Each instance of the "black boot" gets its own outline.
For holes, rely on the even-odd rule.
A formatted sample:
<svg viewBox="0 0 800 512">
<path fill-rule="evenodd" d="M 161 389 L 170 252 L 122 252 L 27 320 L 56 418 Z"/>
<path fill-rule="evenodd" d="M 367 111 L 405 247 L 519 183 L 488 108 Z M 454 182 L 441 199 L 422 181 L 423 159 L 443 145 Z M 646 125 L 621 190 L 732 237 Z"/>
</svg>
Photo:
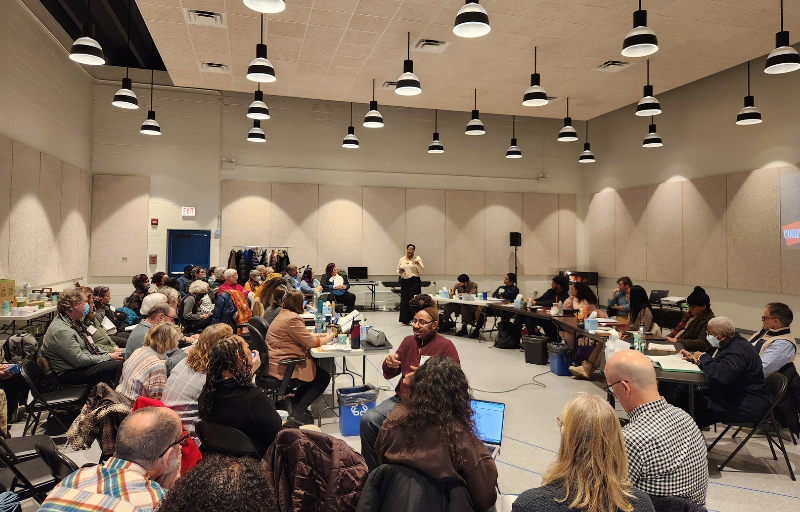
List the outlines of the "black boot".
<svg viewBox="0 0 800 512">
<path fill-rule="evenodd" d="M 454 334 L 457 336 L 463 337 L 467 336 L 467 325 L 463 323 L 461 329 L 457 332 Z"/>
<path fill-rule="evenodd" d="M 476 325 L 472 330 L 468 337 L 471 339 L 479 339 L 480 335 L 481 329 L 480 327 Z"/>
</svg>

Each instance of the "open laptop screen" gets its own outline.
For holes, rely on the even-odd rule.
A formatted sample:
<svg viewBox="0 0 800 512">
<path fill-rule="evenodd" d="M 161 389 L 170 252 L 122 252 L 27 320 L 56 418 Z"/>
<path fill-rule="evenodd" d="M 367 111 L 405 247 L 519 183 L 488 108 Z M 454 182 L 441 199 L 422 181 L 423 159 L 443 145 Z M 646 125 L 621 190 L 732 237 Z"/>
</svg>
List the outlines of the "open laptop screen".
<svg viewBox="0 0 800 512">
<path fill-rule="evenodd" d="M 505 404 L 478 400 L 472 400 L 471 404 L 476 431 L 475 434 L 482 442 L 487 443 L 501 445 Z"/>
</svg>

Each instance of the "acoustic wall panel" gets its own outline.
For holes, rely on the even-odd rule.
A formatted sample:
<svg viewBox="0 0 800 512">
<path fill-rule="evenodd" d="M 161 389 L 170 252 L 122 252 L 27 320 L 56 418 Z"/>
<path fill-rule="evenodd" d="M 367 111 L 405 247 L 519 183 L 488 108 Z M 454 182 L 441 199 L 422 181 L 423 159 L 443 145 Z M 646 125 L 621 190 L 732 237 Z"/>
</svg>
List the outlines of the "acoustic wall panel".
<svg viewBox="0 0 800 512">
<path fill-rule="evenodd" d="M 576 204 L 577 200 L 576 195 L 571 194 L 565 195 L 558 195 L 559 204 L 558 225 L 559 246 L 558 263 L 559 270 L 574 269 L 577 265 L 577 225 Z"/>
<path fill-rule="evenodd" d="M 37 259 L 35 263 L 40 283 L 54 283 L 61 280 L 59 249 L 60 249 L 59 238 L 61 226 L 62 164 L 60 160 L 42 153 L 39 183 L 39 200 L 44 216 L 40 219 L 38 231 L 31 234 L 37 239 Z"/>
<path fill-rule="evenodd" d="M 487 191 L 485 195 L 485 207 L 484 211 L 485 223 L 484 231 L 485 235 L 484 249 L 485 253 L 485 274 L 495 276 L 503 275 L 514 270 L 514 247 L 510 246 L 510 232 L 522 232 L 522 193 L 491 192 Z M 522 246 L 516 249 L 518 273 L 522 274 Z"/>
<path fill-rule="evenodd" d="M 79 257 L 79 238 L 87 236 L 81 230 L 85 228 L 81 217 L 80 206 L 81 170 L 64 162 L 62 172 L 61 209 L 61 224 L 59 236 L 59 264 L 61 272 L 60 281 L 67 281 L 81 276 L 84 263 Z"/>
<path fill-rule="evenodd" d="M 616 242 L 616 275 L 630 277 L 633 281 L 646 280 L 646 206 L 647 202 L 646 187 L 638 187 L 617 191 L 615 220 Z"/>
<path fill-rule="evenodd" d="M 9 275 L 19 284 L 29 283 L 34 286 L 43 283 L 38 279 L 39 275 L 36 266 L 38 256 L 37 237 L 31 235 L 38 232 L 44 216 L 39 200 L 40 152 L 19 142 L 13 140 L 11 190 L 9 261 Z"/>
<path fill-rule="evenodd" d="M 362 212 L 362 187 L 326 185 L 319 188 L 319 231 L 318 256 L 319 268 L 315 269 L 317 274 L 321 276 L 324 272 L 326 265 L 331 262 L 336 263 L 337 267 L 345 271 L 348 266 L 362 266 L 363 227 Z"/>
<path fill-rule="evenodd" d="M 445 240 L 446 273 L 457 275 L 463 273 L 477 275 L 485 275 L 485 253 L 484 239 L 485 229 L 484 200 L 484 191 L 457 191 L 447 190 L 446 195 L 446 217 Z"/>
<path fill-rule="evenodd" d="M 523 193 L 523 224 L 522 235 L 523 257 L 523 267 L 526 275 L 552 275 L 558 270 L 559 238 L 559 198 L 557 194 Z"/>
<path fill-rule="evenodd" d="M 647 247 L 646 276 L 646 281 L 669 283 L 683 283 L 683 228 L 682 224 L 683 208 L 683 182 L 671 182 L 647 187 L 646 232 Z"/>
<path fill-rule="evenodd" d="M 616 277 L 616 264 L 615 260 L 616 254 L 616 235 L 615 226 L 616 204 L 616 191 L 595 193 L 590 200 L 587 217 L 587 228 L 589 235 L 589 270 L 597 272 L 604 277 Z"/>
<path fill-rule="evenodd" d="M 726 187 L 726 176 L 722 175 L 683 181 L 683 253 L 684 285 L 724 288 L 728 287 Z"/>
<path fill-rule="evenodd" d="M 0 186 L 0 279 L 10 277 L 9 270 L 9 259 L 10 231 L 11 186 L 10 186 L 12 174 L 12 140 L 0 134 L 0 184 L 5 184 L 5 186 Z"/>
<path fill-rule="evenodd" d="M 363 218 L 362 265 L 367 267 L 370 275 L 390 275 L 395 274 L 398 260 L 405 252 L 405 189 L 399 188 L 387 188 L 363 187 Z"/>
<path fill-rule="evenodd" d="M 779 168 L 769 168 L 727 175 L 727 210 L 728 288 L 778 293 L 781 291 L 781 240 L 774 234 L 780 229 L 780 211 Z"/>
<path fill-rule="evenodd" d="M 89 267 L 91 276 L 131 276 L 142 272 L 147 266 L 147 242 L 149 226 L 149 178 L 140 176 L 102 175 L 93 175 L 92 187 L 91 228 L 91 250 Z M 80 235 L 78 241 L 78 255 L 82 253 Z M 79 208 L 83 211 L 83 206 L 79 203 Z M 80 189 L 79 195 L 85 193 Z"/>
<path fill-rule="evenodd" d="M 423 275 L 441 275 L 446 273 L 445 254 L 445 190 L 406 189 L 406 209 L 405 238 L 403 246 L 410 243 L 416 245 L 416 254 L 420 256 L 424 265 Z M 398 260 L 406 253 L 404 251 L 396 256 Z"/>
<path fill-rule="evenodd" d="M 271 239 L 270 245 L 274 247 L 283 246 L 292 246 L 289 250 L 290 261 L 298 266 L 309 265 L 316 269 L 324 270 L 319 267 L 318 260 L 318 226 L 319 189 L 318 185 L 300 184 L 273 183 L 272 190 Z M 329 242 L 323 236 L 320 243 L 340 243 L 332 235 Z M 320 276 L 325 272 L 316 272 Z M 222 252 L 227 251 L 223 247 Z"/>
<path fill-rule="evenodd" d="M 798 229 L 800 224 L 800 173 L 795 166 L 783 166 L 780 171 L 780 183 L 781 231 L 778 236 L 781 241 L 781 293 L 800 295 L 800 245 L 792 232 L 789 238 L 784 239 L 783 229 Z"/>
<path fill-rule="evenodd" d="M 270 182 L 223 181 L 221 187 L 221 211 L 220 264 L 227 266 L 230 250 L 236 245 L 268 246 L 272 240 L 270 235 L 272 207 L 271 199 L 272 189 Z"/>
</svg>

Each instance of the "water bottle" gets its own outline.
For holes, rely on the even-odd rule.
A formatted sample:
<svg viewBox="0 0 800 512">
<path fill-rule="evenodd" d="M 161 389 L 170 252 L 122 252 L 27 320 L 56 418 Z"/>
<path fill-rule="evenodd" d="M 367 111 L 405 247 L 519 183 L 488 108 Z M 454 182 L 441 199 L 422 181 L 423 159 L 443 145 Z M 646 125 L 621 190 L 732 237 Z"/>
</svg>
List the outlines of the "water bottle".
<svg viewBox="0 0 800 512">
<path fill-rule="evenodd" d="M 360 338 L 360 334 L 361 328 L 360 330 L 359 320 L 353 320 L 353 321 L 350 333 L 351 337 L 351 348 L 356 350 L 361 348 Z"/>
<path fill-rule="evenodd" d="M 640 352 L 647 349 L 647 345 L 646 336 L 644 325 L 643 323 L 640 323 L 638 331 L 639 338 L 640 340 L 641 348 Z"/>
<path fill-rule="evenodd" d="M 366 325 L 360 326 L 360 342 L 364 342 L 367 338 L 367 332 L 369 328 L 369 326 L 365 324 Z"/>
<path fill-rule="evenodd" d="M 315 333 L 324 333 L 326 330 L 325 318 L 323 314 L 322 307 L 322 300 L 318 299 L 316 303 L 315 324 Z"/>
</svg>

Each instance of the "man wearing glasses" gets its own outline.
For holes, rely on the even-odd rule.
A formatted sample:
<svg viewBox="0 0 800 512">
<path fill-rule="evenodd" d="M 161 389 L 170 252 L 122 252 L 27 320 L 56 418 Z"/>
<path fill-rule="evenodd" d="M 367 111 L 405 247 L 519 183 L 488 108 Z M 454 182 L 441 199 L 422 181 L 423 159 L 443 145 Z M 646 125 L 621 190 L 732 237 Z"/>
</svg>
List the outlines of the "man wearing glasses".
<svg viewBox="0 0 800 512">
<path fill-rule="evenodd" d="M 102 465 L 79 469 L 62 480 L 50 493 L 39 509 L 46 512 L 70 510 L 74 511 L 105 510 L 136 510 L 142 512 L 152 512 L 180 475 L 181 446 L 188 438 L 188 434 L 182 435 L 183 431 L 178 414 L 166 407 L 146 407 L 132 413 L 125 418 L 118 429 L 114 455 Z"/>
<path fill-rule="evenodd" d="M 793 313 L 787 304 L 775 302 L 768 304 L 762 318 L 762 329 L 750 338 L 750 342 L 759 353 L 762 362 L 764 374 L 778 371 L 785 365 L 794 360 L 797 349 L 795 340 L 791 333 L 790 328 L 793 318 Z"/>
<path fill-rule="evenodd" d="M 405 338 L 395 353 L 388 355 L 382 365 L 383 375 L 387 380 L 402 375 L 395 389 L 395 395 L 366 412 L 360 420 L 361 452 L 367 463 L 370 473 L 380 465 L 374 447 L 379 432 L 384 421 L 395 406 L 408 396 L 410 383 L 416 369 L 430 357 L 439 355 L 451 358 L 460 366 L 460 360 L 456 349 L 452 342 L 438 333 L 438 308 L 430 295 L 420 294 L 410 300 L 411 311 L 415 311 L 412 323 L 413 335 Z"/>
<path fill-rule="evenodd" d="M 158 303 L 149 310 L 147 317 L 140 322 L 132 331 L 125 349 L 124 355 L 125 359 L 131 356 L 137 349 L 142 347 L 145 338 L 150 328 L 161 322 L 173 322 L 177 319 L 175 308 L 166 303 Z M 168 376 L 173 368 L 187 355 L 184 350 L 178 348 L 166 353 L 165 364 Z M 198 337 L 198 334 L 184 339 L 192 344 Z"/>
</svg>

